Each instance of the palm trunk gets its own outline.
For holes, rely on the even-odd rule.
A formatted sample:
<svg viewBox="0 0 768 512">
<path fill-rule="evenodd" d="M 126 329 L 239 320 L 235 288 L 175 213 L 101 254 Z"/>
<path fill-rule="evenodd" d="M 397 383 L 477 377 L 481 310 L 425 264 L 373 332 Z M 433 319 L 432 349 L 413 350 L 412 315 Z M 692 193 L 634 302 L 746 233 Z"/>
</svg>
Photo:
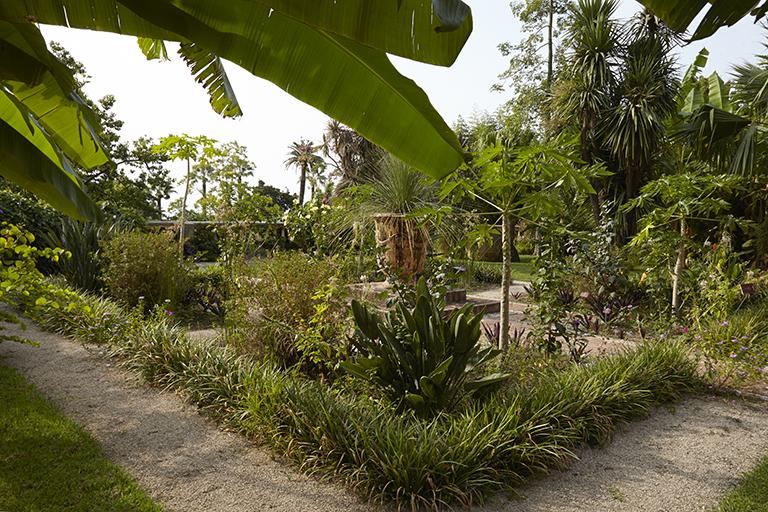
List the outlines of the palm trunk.
<svg viewBox="0 0 768 512">
<path fill-rule="evenodd" d="M 683 269 L 685 256 L 686 226 L 684 218 L 681 218 L 680 223 L 680 231 L 681 239 L 678 251 L 678 255 L 674 271 L 673 279 L 672 302 L 672 307 L 675 315 L 679 315 L 680 300 L 679 297 L 679 284 Z"/>
<path fill-rule="evenodd" d="M 511 265 L 510 256 L 511 232 L 510 219 L 508 213 L 502 213 L 502 243 L 503 259 L 502 263 L 503 267 L 501 289 L 501 318 L 500 335 L 499 344 L 501 349 L 507 349 L 509 342 L 509 321 L 510 307 L 509 294 L 511 282 Z"/>
<path fill-rule="evenodd" d="M 300 183 L 299 202 L 300 206 L 304 205 L 304 200 L 306 180 L 306 166 L 302 164 L 301 171 Z"/>
</svg>

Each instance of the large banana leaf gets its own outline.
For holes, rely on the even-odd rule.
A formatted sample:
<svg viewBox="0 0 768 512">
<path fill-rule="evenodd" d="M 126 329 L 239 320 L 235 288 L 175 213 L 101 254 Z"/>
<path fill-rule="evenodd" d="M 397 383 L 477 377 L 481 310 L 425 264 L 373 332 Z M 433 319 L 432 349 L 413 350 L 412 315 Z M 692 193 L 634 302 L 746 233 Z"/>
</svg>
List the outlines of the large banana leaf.
<svg viewBox="0 0 768 512">
<path fill-rule="evenodd" d="M 15 24 L 0 20 L 0 66 L 0 89 L 3 103 L 2 130 L 0 175 L 35 193 L 61 211 L 81 220 L 97 220 L 100 214 L 98 209 L 80 189 L 81 185 L 67 157 L 84 167 L 93 167 L 110 162 L 96 135 L 98 121 L 92 112 L 73 91 L 74 82 L 71 71 L 49 52 L 39 30 L 32 24 Z"/>
<path fill-rule="evenodd" d="M 453 13 L 452 20 L 440 22 L 431 5 L 419 0 L 345 0 L 341 8 L 332 0 L 254 1 L 170 0 L 28 0 L 0 3 L 0 19 L 23 23 L 31 19 L 43 23 L 114 32 L 148 38 L 196 43 L 210 53 L 229 60 L 283 88 L 288 93 L 358 131 L 363 136 L 380 145 L 408 164 L 437 179 L 447 175 L 468 158 L 455 135 L 431 105 L 425 93 L 411 81 L 398 73 L 386 56 L 385 51 L 440 64 L 452 63 L 471 29 L 471 18 L 467 11 L 464 22 L 456 30 L 446 31 L 458 23 L 464 4 L 455 0 L 432 0 L 444 19 L 452 18 L 443 12 Z"/>
<path fill-rule="evenodd" d="M 764 1 L 761 6 L 754 0 L 637 0 L 643 5 L 650 9 L 668 25 L 678 32 L 684 32 L 698 15 L 707 8 L 706 13 L 690 40 L 697 40 L 705 38 L 713 34 L 720 28 L 724 26 L 732 26 L 749 13 L 755 17 L 755 22 L 764 17 L 768 8 L 768 1 Z"/>
<path fill-rule="evenodd" d="M 102 215 L 99 209 L 84 193 L 75 172 L 68 161 L 60 152 L 52 138 L 45 133 L 40 126 L 30 120 L 27 110 L 11 95 L 4 91 L 0 91 L 0 170 L 5 178 L 32 192 L 64 213 L 78 220 L 100 220 Z"/>
</svg>

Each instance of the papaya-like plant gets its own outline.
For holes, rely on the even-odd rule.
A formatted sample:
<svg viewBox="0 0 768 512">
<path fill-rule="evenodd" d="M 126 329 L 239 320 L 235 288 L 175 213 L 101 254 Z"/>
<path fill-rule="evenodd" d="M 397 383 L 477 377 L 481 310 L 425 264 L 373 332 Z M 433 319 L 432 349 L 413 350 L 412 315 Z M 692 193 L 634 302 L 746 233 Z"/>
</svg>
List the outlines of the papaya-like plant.
<svg viewBox="0 0 768 512">
<path fill-rule="evenodd" d="M 434 300 L 423 277 L 417 282 L 415 307 L 411 310 L 402 301 L 382 318 L 357 301 L 352 300 L 352 309 L 356 325 L 356 336 L 350 340 L 357 353 L 353 361 L 342 362 L 341 367 L 349 373 L 381 387 L 386 395 L 395 403 L 399 412 L 412 408 L 419 416 L 431 416 L 441 411 L 452 411 L 461 399 L 477 393 L 490 391 L 490 387 L 503 381 L 509 375 L 497 373 L 475 380 L 467 380 L 472 371 L 502 352 L 494 347 L 482 347 L 479 343 L 481 332 L 481 322 L 484 312 L 472 314 L 472 304 L 467 304 L 444 317 L 444 300 Z"/>
</svg>

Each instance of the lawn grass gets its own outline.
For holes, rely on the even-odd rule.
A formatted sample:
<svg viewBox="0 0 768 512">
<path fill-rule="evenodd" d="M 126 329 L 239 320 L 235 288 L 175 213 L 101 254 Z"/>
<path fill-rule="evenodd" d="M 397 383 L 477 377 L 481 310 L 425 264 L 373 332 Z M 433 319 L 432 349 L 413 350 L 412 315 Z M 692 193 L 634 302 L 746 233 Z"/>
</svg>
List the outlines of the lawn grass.
<svg viewBox="0 0 768 512">
<path fill-rule="evenodd" d="M 745 475 L 743 481 L 739 487 L 727 495 L 713 511 L 718 512 L 768 512 L 768 457 L 764 457 L 755 469 Z"/>
<path fill-rule="evenodd" d="M 24 377 L 0 362 L 0 467 L 0 510 L 21 512 L 30 511 L 159 511 L 164 509 L 153 503 L 127 473 L 104 457 L 98 442 L 37 393 L 33 385 L 26 382 Z"/>
</svg>

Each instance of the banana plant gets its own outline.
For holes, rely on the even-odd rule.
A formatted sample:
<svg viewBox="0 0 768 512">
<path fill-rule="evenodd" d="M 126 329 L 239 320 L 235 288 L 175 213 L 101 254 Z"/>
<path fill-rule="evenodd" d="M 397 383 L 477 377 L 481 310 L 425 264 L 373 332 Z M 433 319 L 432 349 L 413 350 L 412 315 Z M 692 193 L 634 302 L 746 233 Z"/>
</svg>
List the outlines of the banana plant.
<svg viewBox="0 0 768 512">
<path fill-rule="evenodd" d="M 425 92 L 395 69 L 387 54 L 442 66 L 451 66 L 473 29 L 470 8 L 460 0 L 344 0 L 227 0 L 32 0 L 0 4 L 0 174 L 51 202 L 53 206 L 78 219 L 96 219 L 100 213 L 85 195 L 69 161 L 86 160 L 84 167 L 113 164 L 98 142 L 92 112 L 72 95 L 73 75 L 49 53 L 36 24 L 49 24 L 135 36 L 147 58 L 162 58 L 168 54 L 162 41 L 181 42 L 180 52 L 196 80 L 208 90 L 214 110 L 225 116 L 237 116 L 242 112 L 224 70 L 223 60 L 235 63 L 350 127 L 415 168 L 435 178 L 441 178 L 472 157 L 431 104 Z"/>
<path fill-rule="evenodd" d="M 357 352 L 356 360 L 341 363 L 341 367 L 350 374 L 380 386 L 400 411 L 411 409 L 421 416 L 431 416 L 441 411 L 452 411 L 462 398 L 488 390 L 507 378 L 509 374 L 495 373 L 476 380 L 468 380 L 470 373 L 481 365 L 496 357 L 501 351 L 492 347 L 482 347 L 479 343 L 481 332 L 481 322 L 484 312 L 472 315 L 470 303 L 454 310 L 444 319 L 444 302 L 434 300 L 423 277 L 416 285 L 416 306 L 410 311 L 402 301 L 382 318 L 357 301 L 352 300 L 352 310 L 357 327 L 355 337 L 351 341 Z"/>
</svg>

